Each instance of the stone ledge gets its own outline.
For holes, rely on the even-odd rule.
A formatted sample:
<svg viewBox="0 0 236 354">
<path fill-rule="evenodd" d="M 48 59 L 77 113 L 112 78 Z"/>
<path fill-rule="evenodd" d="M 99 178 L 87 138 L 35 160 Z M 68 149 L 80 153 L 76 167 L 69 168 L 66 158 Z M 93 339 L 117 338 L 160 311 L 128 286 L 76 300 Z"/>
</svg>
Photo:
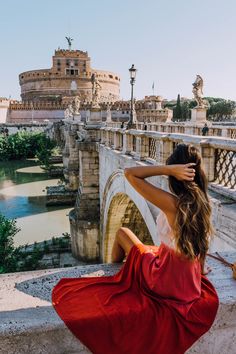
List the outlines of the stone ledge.
<svg viewBox="0 0 236 354">
<path fill-rule="evenodd" d="M 53 309 L 50 301 L 51 297 L 51 290 L 61 277 L 78 277 L 112 275 L 119 271 L 122 264 L 97 264 L 95 265 L 79 266 L 71 268 L 17 273 L 2 275 L 0 277 L 1 284 L 0 293 L 0 354 L 21 354 L 25 353 L 38 354 L 61 354 L 90 353 L 71 333 L 64 324 Z M 216 288 L 220 299 L 220 307 L 214 324 L 211 330 L 198 341 L 188 352 L 188 354 L 234 354 L 236 335 L 236 282 L 232 277 L 232 271 L 220 263 L 210 258 L 208 262 L 214 271 L 208 276 Z M 236 253 L 224 252 L 223 256 L 230 261 L 236 260 Z"/>
</svg>

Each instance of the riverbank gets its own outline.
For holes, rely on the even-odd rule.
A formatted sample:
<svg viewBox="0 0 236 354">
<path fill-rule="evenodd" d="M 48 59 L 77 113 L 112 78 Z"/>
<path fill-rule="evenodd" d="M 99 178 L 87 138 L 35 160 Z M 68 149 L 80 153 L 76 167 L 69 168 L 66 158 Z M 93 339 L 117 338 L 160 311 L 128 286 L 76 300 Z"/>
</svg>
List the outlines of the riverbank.
<svg viewBox="0 0 236 354">
<path fill-rule="evenodd" d="M 22 229 L 15 237 L 15 246 L 33 243 L 51 239 L 53 236 L 56 237 L 68 232 L 70 228 L 68 216 L 69 212 L 72 208 L 56 206 L 46 206 L 46 186 L 57 186 L 60 180 L 57 178 L 52 178 L 39 167 L 35 160 L 29 159 L 27 160 L 0 162 L 0 213 L 10 219 L 17 218 L 17 226 Z"/>
</svg>

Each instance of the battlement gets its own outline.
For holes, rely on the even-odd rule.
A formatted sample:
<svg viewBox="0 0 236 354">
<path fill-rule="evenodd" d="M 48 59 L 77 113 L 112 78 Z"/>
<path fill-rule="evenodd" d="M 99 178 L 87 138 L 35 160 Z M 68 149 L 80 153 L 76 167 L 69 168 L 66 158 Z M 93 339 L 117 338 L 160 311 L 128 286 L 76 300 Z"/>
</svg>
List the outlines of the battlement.
<svg viewBox="0 0 236 354">
<path fill-rule="evenodd" d="M 55 50 L 55 57 L 61 57 L 77 58 L 81 58 L 81 56 L 86 57 L 88 57 L 88 53 L 86 50 L 86 52 L 79 50 L 60 49 L 56 49 L 58 50 Z"/>
<path fill-rule="evenodd" d="M 61 103 L 57 101 L 53 102 L 54 101 L 48 102 L 39 102 L 41 101 L 36 102 L 32 102 L 24 101 L 26 102 L 18 101 L 11 101 L 10 104 L 9 109 L 12 110 L 27 110 L 25 111 L 34 110 L 63 110 L 66 108 L 66 104 Z"/>
</svg>

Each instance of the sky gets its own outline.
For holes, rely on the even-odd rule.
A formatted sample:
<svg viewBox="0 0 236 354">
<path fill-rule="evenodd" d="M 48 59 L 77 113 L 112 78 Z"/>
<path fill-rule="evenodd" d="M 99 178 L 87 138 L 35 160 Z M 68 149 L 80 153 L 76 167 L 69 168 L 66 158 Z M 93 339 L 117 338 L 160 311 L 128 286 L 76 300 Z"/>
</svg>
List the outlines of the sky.
<svg viewBox="0 0 236 354">
<path fill-rule="evenodd" d="M 14 99 L 20 99 L 20 89 L 18 78 L 20 73 L 28 70 L 50 68 L 52 64 L 51 58 L 56 48 L 67 48 L 65 37 L 69 35 L 73 38 L 73 49 L 88 51 L 93 69 L 113 71 L 121 77 L 121 98 L 126 99 L 130 98 L 129 68 L 133 63 L 138 70 L 134 89 L 134 96 L 139 99 L 152 94 L 152 83 L 156 83 L 154 93 L 169 99 L 176 99 L 178 94 L 184 97 L 192 98 L 192 84 L 195 80 L 196 74 L 200 74 L 204 80 L 204 95 L 236 100 L 236 47 L 235 43 L 236 33 L 236 0 L 93 0 L 0 0 L 0 97 L 10 97 Z"/>
</svg>

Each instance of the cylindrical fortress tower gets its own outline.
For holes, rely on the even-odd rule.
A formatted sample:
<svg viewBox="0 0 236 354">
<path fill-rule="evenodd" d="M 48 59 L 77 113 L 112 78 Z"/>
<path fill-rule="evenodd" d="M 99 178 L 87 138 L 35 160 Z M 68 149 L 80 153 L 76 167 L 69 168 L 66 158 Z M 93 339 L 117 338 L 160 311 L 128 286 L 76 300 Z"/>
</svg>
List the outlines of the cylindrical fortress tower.
<svg viewBox="0 0 236 354">
<path fill-rule="evenodd" d="M 107 101 L 111 102 L 119 99 L 120 89 L 120 79 L 118 75 L 114 73 L 100 70 L 92 69 L 90 65 L 90 58 L 87 53 L 79 50 L 71 50 L 57 49 L 53 57 L 53 64 L 51 69 L 43 69 L 24 72 L 19 75 L 19 80 L 21 88 L 21 95 L 22 101 L 32 101 L 36 102 L 41 101 L 61 101 L 64 96 L 80 96 L 82 101 L 92 101 L 92 88 L 91 77 L 94 72 L 101 86 L 101 91 L 100 93 L 101 101 Z"/>
</svg>

